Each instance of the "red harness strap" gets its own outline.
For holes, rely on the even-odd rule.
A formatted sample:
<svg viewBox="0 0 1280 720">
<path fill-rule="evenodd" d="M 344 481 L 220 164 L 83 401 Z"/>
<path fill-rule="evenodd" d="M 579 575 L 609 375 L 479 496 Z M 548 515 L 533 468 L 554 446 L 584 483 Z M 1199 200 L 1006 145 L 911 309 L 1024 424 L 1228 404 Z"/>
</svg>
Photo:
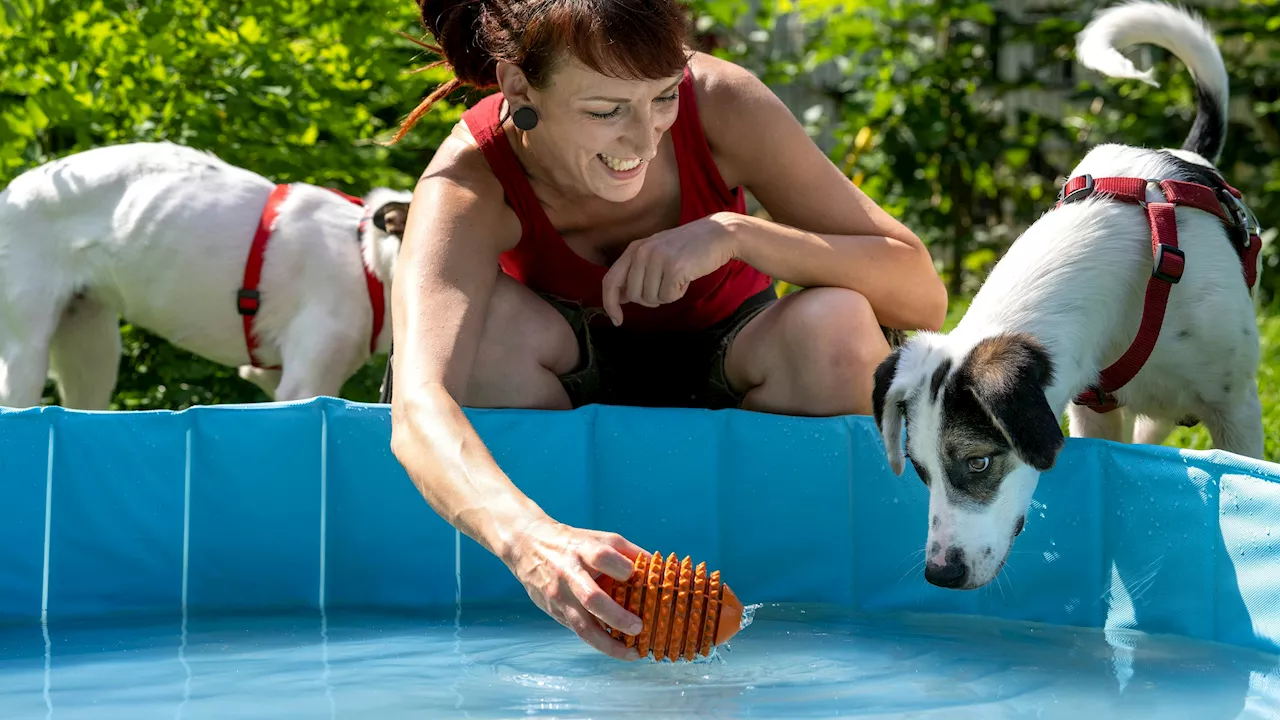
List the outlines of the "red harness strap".
<svg viewBox="0 0 1280 720">
<path fill-rule="evenodd" d="M 1260 231 L 1255 220 L 1241 202 L 1239 191 L 1224 182 L 1225 194 L 1221 197 L 1209 186 L 1175 180 L 1149 181 L 1140 178 L 1116 177 L 1095 179 L 1087 174 L 1070 179 L 1064 186 L 1057 206 L 1081 200 L 1095 193 L 1142 206 L 1147 213 L 1152 233 L 1153 270 L 1147 286 L 1143 312 L 1137 336 L 1127 351 L 1115 362 L 1101 372 L 1098 383 L 1085 390 L 1073 401 L 1100 413 L 1110 412 L 1120 407 L 1114 392 L 1132 380 L 1150 356 L 1158 338 L 1172 285 L 1181 279 L 1185 265 L 1185 255 L 1179 247 L 1175 210 L 1180 205 L 1212 213 L 1224 222 L 1232 232 L 1232 243 L 1240 257 L 1247 286 L 1251 289 L 1256 281 L 1257 256 L 1261 246 Z M 1145 192 L 1149 183 L 1159 186 L 1166 198 L 1165 202 L 1147 203 Z"/>
<path fill-rule="evenodd" d="M 266 246 L 275 225 L 280 206 L 290 191 L 291 184 L 279 184 L 273 189 L 261 214 L 246 263 L 242 286 L 237 293 L 237 309 L 242 317 L 246 346 L 252 366 L 265 369 L 281 369 L 279 365 L 266 367 L 261 365 L 256 355 L 257 339 L 253 330 L 253 320 L 260 306 L 260 294 L 258 289 Z M 362 259 L 361 264 L 364 271 L 373 314 L 373 325 L 370 343 L 371 352 L 376 350 L 377 339 L 383 327 L 385 308 L 383 283 L 374 275 Z M 364 206 L 361 199 L 334 189 L 329 190 L 355 204 Z M 358 224 L 357 235 L 358 243 L 368 220 L 367 214 Z"/>
</svg>

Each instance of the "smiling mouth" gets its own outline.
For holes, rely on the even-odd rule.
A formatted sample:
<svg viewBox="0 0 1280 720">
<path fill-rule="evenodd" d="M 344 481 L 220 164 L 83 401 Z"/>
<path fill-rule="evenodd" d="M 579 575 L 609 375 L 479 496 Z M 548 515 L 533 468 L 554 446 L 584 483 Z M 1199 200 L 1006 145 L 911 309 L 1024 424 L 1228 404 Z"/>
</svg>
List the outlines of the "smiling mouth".
<svg viewBox="0 0 1280 720">
<path fill-rule="evenodd" d="M 637 169 L 646 162 L 639 158 L 624 159 L 618 158 L 601 153 L 596 156 L 608 167 L 616 172 L 628 172 Z"/>
</svg>

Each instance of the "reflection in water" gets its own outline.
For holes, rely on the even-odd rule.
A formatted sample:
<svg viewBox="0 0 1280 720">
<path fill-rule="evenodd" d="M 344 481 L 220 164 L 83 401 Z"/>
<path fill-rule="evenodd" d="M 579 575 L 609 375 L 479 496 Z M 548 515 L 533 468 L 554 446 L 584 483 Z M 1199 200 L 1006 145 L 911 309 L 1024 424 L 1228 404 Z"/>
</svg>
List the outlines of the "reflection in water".
<svg viewBox="0 0 1280 720">
<path fill-rule="evenodd" d="M 321 615 L 318 642 L 315 615 L 262 618 L 191 618 L 113 628 L 85 625 L 54 628 L 58 641 L 57 683 L 50 684 L 51 645 L 46 627 L 43 663 L 29 628 L 0 628 L 0 687 L 31 690 L 0 690 L 0 717 L 37 717 L 42 685 L 47 717 L 77 717 L 93 709 L 110 708 L 112 717 L 189 716 L 230 717 L 250 711 L 259 716 L 300 718 L 441 716 L 481 718 L 527 716 L 689 717 L 695 715 L 801 717 L 858 716 L 932 718 L 1195 718 L 1199 720 L 1261 718 L 1280 706 L 1280 657 L 1239 648 L 1122 630 L 1086 630 L 958 616 L 856 614 L 823 606 L 765 605 L 717 659 L 692 663 L 618 662 L 597 653 L 530 605 L 515 607 L 468 607 L 432 617 L 352 614 L 330 608 Z"/>
<path fill-rule="evenodd" d="M 1109 602 L 1107 621 L 1104 631 L 1104 637 L 1113 650 L 1112 666 L 1119 690 L 1122 694 L 1133 676 L 1133 664 L 1134 652 L 1137 646 L 1137 638 L 1133 630 L 1136 625 L 1136 616 L 1133 606 L 1133 601 L 1116 567 L 1113 562 L 1111 570 L 1111 580 L 1109 590 L 1105 597 Z"/>
<path fill-rule="evenodd" d="M 46 718 L 52 718 L 53 714 L 53 709 L 51 689 L 51 670 L 52 648 L 47 619 L 47 614 L 41 620 L 42 633 L 44 644 L 44 663 L 43 686 L 42 694 L 47 710 Z"/>
<path fill-rule="evenodd" d="M 322 676 L 322 681 L 325 687 L 325 694 L 329 707 L 331 718 L 337 717 L 337 711 L 333 693 L 333 687 L 330 681 L 331 670 L 329 658 L 328 619 L 326 610 L 322 607 L 320 612 L 321 616 L 321 650 L 323 671 Z"/>
<path fill-rule="evenodd" d="M 178 653 L 178 658 L 185 674 L 183 686 L 182 700 L 176 714 L 176 718 L 180 720 L 190 700 L 193 677 L 192 669 L 186 658 L 186 653 L 188 640 L 187 621 L 186 613 L 184 610 L 181 628 L 181 638 Z"/>
<path fill-rule="evenodd" d="M 455 529 L 455 595 L 453 629 L 453 652 L 455 656 L 457 669 L 452 686 L 455 698 L 454 706 L 455 710 L 463 711 L 465 717 L 470 717 L 469 713 L 462 710 L 465 701 L 462 689 L 462 684 L 468 673 L 469 662 L 463 648 L 462 617 L 463 606 L 462 599 L 461 534 L 459 530 Z"/>
</svg>

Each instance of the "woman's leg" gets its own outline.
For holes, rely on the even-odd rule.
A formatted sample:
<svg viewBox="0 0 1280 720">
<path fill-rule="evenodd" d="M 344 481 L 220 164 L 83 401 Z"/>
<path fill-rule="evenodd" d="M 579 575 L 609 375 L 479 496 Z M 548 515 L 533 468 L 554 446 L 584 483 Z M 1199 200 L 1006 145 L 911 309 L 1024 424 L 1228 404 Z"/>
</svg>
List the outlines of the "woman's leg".
<svg viewBox="0 0 1280 720">
<path fill-rule="evenodd" d="M 545 300 L 505 274 L 499 274 L 488 308 L 479 346 L 465 397 L 455 399 L 464 407 L 540 409 L 569 409 L 573 404 L 559 376 L 573 372 L 579 362 L 580 352 L 575 333 L 564 316 Z M 382 402 L 389 402 L 394 379 L 388 370 L 384 378 Z"/>
<path fill-rule="evenodd" d="M 749 321 L 731 342 L 725 361 L 725 373 L 732 390 L 745 396 L 742 409 L 793 415 L 820 416 L 872 413 L 871 397 L 875 367 L 890 353 L 890 345 L 868 301 L 858 292 L 840 288 L 811 288 L 784 296 Z"/>
</svg>

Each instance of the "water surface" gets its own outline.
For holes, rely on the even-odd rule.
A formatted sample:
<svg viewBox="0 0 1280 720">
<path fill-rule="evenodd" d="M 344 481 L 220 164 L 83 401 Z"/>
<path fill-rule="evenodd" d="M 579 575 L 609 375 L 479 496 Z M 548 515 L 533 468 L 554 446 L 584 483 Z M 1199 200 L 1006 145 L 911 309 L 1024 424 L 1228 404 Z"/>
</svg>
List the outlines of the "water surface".
<svg viewBox="0 0 1280 720">
<path fill-rule="evenodd" d="M 1215 643 L 954 616 L 863 614 L 814 605 L 764 605 L 752 623 L 713 659 L 692 663 L 618 662 L 599 654 L 528 604 L 429 617 L 329 611 L 326 615 L 204 618 L 117 621 L 112 626 L 90 623 L 0 627 L 0 718 L 464 718 L 843 717 L 908 718 L 1218 719 L 1280 717 L 1280 657 Z"/>
</svg>

